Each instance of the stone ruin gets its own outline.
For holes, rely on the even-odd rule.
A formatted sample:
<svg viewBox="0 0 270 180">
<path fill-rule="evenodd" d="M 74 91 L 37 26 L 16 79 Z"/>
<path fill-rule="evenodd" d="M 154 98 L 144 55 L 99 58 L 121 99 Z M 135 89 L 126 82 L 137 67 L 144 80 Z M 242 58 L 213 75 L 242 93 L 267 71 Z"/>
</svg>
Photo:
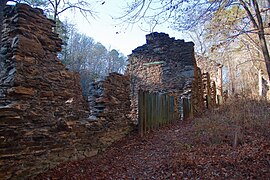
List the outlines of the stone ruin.
<svg viewBox="0 0 270 180">
<path fill-rule="evenodd" d="M 130 122 L 129 121 L 129 117 L 128 115 L 130 111 L 130 81 L 128 76 L 124 76 L 120 74 L 116 73 L 110 73 L 110 75 L 105 78 L 105 80 L 94 82 L 90 84 L 90 90 L 89 94 L 88 99 L 90 110 L 90 115 L 89 119 L 93 121 L 104 121 L 109 126 L 105 128 L 110 128 L 114 127 L 109 125 L 110 123 L 115 124 L 116 121 L 118 125 L 116 130 L 120 130 L 120 124 L 122 124 L 123 129 L 120 131 L 127 131 L 126 127 L 128 127 Z"/>
<path fill-rule="evenodd" d="M 46 18 L 41 9 L 36 9 L 24 4 L 18 4 L 15 6 L 7 6 L 5 9 L 4 26 L 1 51 L 0 98 L 0 179 L 19 178 L 27 178 L 41 172 L 53 167 L 62 162 L 88 157 L 92 156 L 103 150 L 114 141 L 126 134 L 129 129 L 128 118 L 123 115 L 129 113 L 129 85 L 128 77 L 117 74 L 112 74 L 105 81 L 103 85 L 104 92 L 95 100 L 104 106 L 104 111 L 94 120 L 89 118 L 89 107 L 82 94 L 79 74 L 68 71 L 66 67 L 60 61 L 57 57 L 57 54 L 61 49 L 62 42 L 56 34 L 52 30 L 56 23 Z"/>
<path fill-rule="evenodd" d="M 212 95 L 214 92 L 214 95 L 212 97 L 213 101 L 212 104 L 214 105 L 215 103 L 220 104 L 222 104 L 223 97 L 223 93 L 222 82 L 223 84 L 222 77 L 222 65 L 214 61 L 201 56 L 197 56 L 196 59 L 197 64 L 198 66 L 201 70 L 204 78 L 204 82 L 206 82 L 211 85 L 210 86 L 212 90 Z"/>
<path fill-rule="evenodd" d="M 191 98 L 196 114 L 204 109 L 205 93 L 210 93 L 213 100 L 213 89 L 207 75 L 205 82 L 202 74 L 195 61 L 193 43 L 174 39 L 163 33 L 152 33 L 146 36 L 146 44 L 135 49 L 129 57 L 129 65 L 125 75 L 112 73 L 102 81 L 95 82 L 91 84 L 88 100 L 83 98 L 79 74 L 68 71 L 56 56 L 61 49 L 62 42 L 52 30 L 56 23 L 46 18 L 41 9 L 32 8 L 24 4 L 19 4 L 15 6 L 7 6 L 5 9 L 4 26 L 1 51 L 0 92 L 0 165 L 0 179 L 28 178 L 54 167 L 62 162 L 93 156 L 102 151 L 111 143 L 129 133 L 132 124 L 136 124 L 137 119 L 138 93 L 139 89 L 146 91 L 172 95 L 175 99 L 175 112 L 180 117 L 179 104 L 182 98 Z"/>
<path fill-rule="evenodd" d="M 175 40 L 175 38 L 170 38 L 168 34 L 154 32 L 146 36 L 146 44 L 135 49 L 129 57 L 129 64 L 127 69 L 127 73 L 130 77 L 131 85 L 131 117 L 134 123 L 138 118 L 138 90 L 141 90 L 151 92 L 156 92 L 173 96 L 175 100 L 175 112 L 178 117 L 182 119 L 183 104 L 183 98 L 189 99 L 192 104 L 192 109 L 189 116 L 198 116 L 206 109 L 210 109 L 216 107 L 217 103 L 221 103 L 221 98 L 217 99 L 218 95 L 222 98 L 222 76 L 221 65 L 213 65 L 199 59 L 195 60 L 194 51 L 194 46 L 193 42 L 184 42 L 184 40 Z"/>
<path fill-rule="evenodd" d="M 178 115 L 180 117 L 178 106 L 182 96 L 191 97 L 191 92 L 192 82 L 194 78 L 194 69 L 196 65 L 194 54 L 194 44 L 191 42 L 184 42 L 184 40 L 175 40 L 174 38 L 170 38 L 168 34 L 155 32 L 148 35 L 146 35 L 146 44 L 133 50 L 131 55 L 129 57 L 129 64 L 127 69 L 127 73 L 130 77 L 131 81 L 131 110 L 132 108 L 131 116 L 133 121 L 136 121 L 138 117 L 138 90 L 153 92 L 165 93 L 175 97 L 175 111 Z"/>
</svg>

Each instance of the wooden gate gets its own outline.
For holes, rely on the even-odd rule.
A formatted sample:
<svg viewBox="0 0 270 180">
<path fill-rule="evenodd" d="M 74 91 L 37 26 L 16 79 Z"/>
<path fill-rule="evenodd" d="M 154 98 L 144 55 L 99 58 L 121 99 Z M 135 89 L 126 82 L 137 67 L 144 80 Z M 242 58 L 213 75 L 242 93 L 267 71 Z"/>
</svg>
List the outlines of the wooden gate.
<svg viewBox="0 0 270 180">
<path fill-rule="evenodd" d="M 152 93 L 146 92 L 139 90 L 138 99 L 138 112 L 139 118 L 138 116 L 139 126 L 139 131 L 141 135 L 152 130 L 156 129 L 165 124 L 172 123 L 176 118 L 175 119 L 174 106 L 174 97 L 168 95 L 156 93 Z"/>
</svg>

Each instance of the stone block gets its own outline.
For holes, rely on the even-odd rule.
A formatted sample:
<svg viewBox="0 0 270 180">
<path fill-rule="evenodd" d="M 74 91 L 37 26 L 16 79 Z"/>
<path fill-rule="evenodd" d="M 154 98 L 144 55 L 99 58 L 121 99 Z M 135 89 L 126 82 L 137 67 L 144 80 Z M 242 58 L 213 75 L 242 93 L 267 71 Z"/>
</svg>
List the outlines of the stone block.
<svg viewBox="0 0 270 180">
<path fill-rule="evenodd" d="M 18 36 L 14 37 L 12 43 L 11 48 L 17 49 L 18 52 L 18 50 L 22 53 L 28 54 L 32 53 L 36 55 L 43 56 L 44 56 L 45 53 L 41 44 L 36 40 L 27 38 L 21 35 L 16 35 Z"/>
<path fill-rule="evenodd" d="M 9 96 L 16 95 L 16 94 L 19 95 L 26 95 L 33 96 L 35 95 L 37 91 L 36 90 L 32 88 L 28 88 L 20 86 L 16 86 L 18 87 L 13 87 L 7 90 L 7 91 L 9 95 Z"/>
<path fill-rule="evenodd" d="M 40 96 L 41 98 L 46 97 L 53 97 L 54 95 L 53 91 L 42 91 L 40 92 Z"/>
</svg>

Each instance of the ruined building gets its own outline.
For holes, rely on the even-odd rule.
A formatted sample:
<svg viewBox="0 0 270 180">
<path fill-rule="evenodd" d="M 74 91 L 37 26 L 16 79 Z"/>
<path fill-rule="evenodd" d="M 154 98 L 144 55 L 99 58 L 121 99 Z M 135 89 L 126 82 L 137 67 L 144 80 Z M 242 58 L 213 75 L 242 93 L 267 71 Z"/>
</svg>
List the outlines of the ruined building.
<svg viewBox="0 0 270 180">
<path fill-rule="evenodd" d="M 52 31 L 56 23 L 47 18 L 41 9 L 32 8 L 24 4 L 18 4 L 14 6 L 9 6 L 5 8 L 0 67 L 0 179 L 15 178 L 19 179 L 32 177 L 39 173 L 54 167 L 60 163 L 92 156 L 103 150 L 110 144 L 129 133 L 132 124 L 136 124 L 138 117 L 138 91 L 155 92 L 156 97 L 166 94 L 164 98 L 175 104 L 171 106 L 163 106 L 168 109 L 174 107 L 167 112 L 167 117 L 172 117 L 178 120 L 182 117 L 183 99 L 187 99 L 191 108 L 187 111 L 201 112 L 204 107 L 204 94 L 208 92 L 208 96 L 214 99 L 213 86 L 209 86 L 209 81 L 203 81 L 203 75 L 195 63 L 193 43 L 174 39 L 163 33 L 152 33 L 146 36 L 146 44 L 135 49 L 129 57 L 129 65 L 125 75 L 112 73 L 102 81 L 92 83 L 87 101 L 82 95 L 79 74 L 68 71 L 56 56 L 61 49 L 62 42 L 56 33 Z M 159 101 L 162 107 L 164 101 Z"/>
<path fill-rule="evenodd" d="M 190 97 L 191 93 L 192 82 L 194 78 L 194 71 L 196 64 L 194 54 L 194 44 L 191 42 L 184 42 L 184 40 L 175 40 L 174 38 L 170 38 L 168 34 L 162 33 L 152 33 L 146 36 L 146 44 L 135 49 L 129 57 L 129 63 L 127 73 L 130 77 L 131 81 L 131 103 L 132 112 L 131 116 L 135 122 L 138 117 L 138 90 L 153 92 L 165 93 L 175 97 L 175 111 L 179 116 L 178 105 L 182 96 Z"/>
</svg>

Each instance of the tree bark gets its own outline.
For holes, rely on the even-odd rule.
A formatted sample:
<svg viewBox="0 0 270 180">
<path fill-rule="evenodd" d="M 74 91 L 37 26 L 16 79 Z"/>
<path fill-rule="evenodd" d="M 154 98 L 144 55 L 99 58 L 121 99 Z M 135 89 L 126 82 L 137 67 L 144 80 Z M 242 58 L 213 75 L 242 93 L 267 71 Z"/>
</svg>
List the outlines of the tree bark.
<svg viewBox="0 0 270 180">
<path fill-rule="evenodd" d="M 263 54 L 265 62 L 268 75 L 268 80 L 270 80 L 270 60 L 269 51 L 267 45 L 267 43 L 264 30 L 263 22 L 259 7 L 257 0 L 252 0 L 252 1 L 254 8 L 258 24 L 258 35 L 260 42 L 261 47 Z"/>
</svg>

